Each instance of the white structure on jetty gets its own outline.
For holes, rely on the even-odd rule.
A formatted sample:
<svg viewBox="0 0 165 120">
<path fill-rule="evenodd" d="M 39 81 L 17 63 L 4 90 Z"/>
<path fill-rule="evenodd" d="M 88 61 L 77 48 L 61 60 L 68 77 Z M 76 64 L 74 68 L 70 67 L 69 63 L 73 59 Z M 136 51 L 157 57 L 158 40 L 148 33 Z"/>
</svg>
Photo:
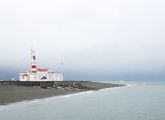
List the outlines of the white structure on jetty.
<svg viewBox="0 0 165 120">
<path fill-rule="evenodd" d="M 25 72 L 21 72 L 19 76 L 21 82 L 22 81 L 63 81 L 63 74 L 61 73 L 50 71 L 49 69 L 45 68 L 37 68 L 37 64 L 36 59 L 35 51 L 31 49 L 30 65 L 29 71 Z"/>
</svg>

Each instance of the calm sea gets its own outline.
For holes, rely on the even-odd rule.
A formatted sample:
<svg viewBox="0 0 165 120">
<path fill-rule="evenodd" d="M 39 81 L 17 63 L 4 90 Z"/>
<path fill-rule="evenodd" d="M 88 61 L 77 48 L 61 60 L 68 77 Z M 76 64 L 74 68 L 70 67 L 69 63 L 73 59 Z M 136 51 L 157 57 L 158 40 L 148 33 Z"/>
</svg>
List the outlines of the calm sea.
<svg viewBox="0 0 165 120">
<path fill-rule="evenodd" d="M 92 91 L 81 93 L 50 98 L 28 101 L 17 103 L 12 104 L 4 106 L 0 106 L 0 120 L 165 120 L 165 81 L 124 81 L 123 84 L 127 84 L 126 87 L 106 89 L 101 90 L 97 91 Z"/>
</svg>

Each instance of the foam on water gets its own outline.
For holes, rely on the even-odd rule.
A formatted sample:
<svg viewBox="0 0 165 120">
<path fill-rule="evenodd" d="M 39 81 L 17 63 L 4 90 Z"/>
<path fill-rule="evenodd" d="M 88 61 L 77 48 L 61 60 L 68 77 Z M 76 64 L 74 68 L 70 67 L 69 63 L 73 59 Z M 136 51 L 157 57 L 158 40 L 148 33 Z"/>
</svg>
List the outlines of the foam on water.
<svg viewBox="0 0 165 120">
<path fill-rule="evenodd" d="M 95 91 L 85 91 L 83 92 L 76 93 L 65 95 L 59 97 L 62 98 L 67 98 L 75 96 L 84 95 L 89 94 Z"/>
<path fill-rule="evenodd" d="M 126 87 L 132 87 L 134 85 L 130 84 L 125 85 L 127 86 L 123 86 Z"/>
</svg>

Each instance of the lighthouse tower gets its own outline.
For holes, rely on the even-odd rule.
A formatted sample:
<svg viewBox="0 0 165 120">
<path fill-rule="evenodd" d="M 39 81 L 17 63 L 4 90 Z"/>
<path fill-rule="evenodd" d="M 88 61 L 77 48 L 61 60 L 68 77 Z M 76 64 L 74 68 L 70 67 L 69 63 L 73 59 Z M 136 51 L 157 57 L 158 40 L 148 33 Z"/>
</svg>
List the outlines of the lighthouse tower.
<svg viewBox="0 0 165 120">
<path fill-rule="evenodd" d="M 30 51 L 31 52 L 30 61 L 30 66 L 29 70 L 30 80 L 35 81 L 37 78 L 37 65 L 35 52 L 32 48 Z"/>
<path fill-rule="evenodd" d="M 35 52 L 32 48 L 31 50 L 31 54 L 30 61 L 30 70 L 31 74 L 36 74 L 37 70 L 36 64 L 37 65 Z"/>
</svg>

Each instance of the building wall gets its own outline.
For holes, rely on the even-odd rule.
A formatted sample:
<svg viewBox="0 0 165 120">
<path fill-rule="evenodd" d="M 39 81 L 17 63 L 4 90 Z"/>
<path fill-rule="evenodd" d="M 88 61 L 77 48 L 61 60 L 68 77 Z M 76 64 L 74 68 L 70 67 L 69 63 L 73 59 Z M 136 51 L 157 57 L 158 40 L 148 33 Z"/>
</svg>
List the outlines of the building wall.
<svg viewBox="0 0 165 120">
<path fill-rule="evenodd" d="M 20 81 L 29 81 L 29 76 L 23 76 L 21 72 L 19 77 Z"/>
<path fill-rule="evenodd" d="M 22 76 L 21 72 L 20 75 L 20 81 L 63 81 L 63 75 L 59 73 L 45 72 L 38 72 L 35 74 L 28 72 L 27 75 L 29 76 Z"/>
</svg>

